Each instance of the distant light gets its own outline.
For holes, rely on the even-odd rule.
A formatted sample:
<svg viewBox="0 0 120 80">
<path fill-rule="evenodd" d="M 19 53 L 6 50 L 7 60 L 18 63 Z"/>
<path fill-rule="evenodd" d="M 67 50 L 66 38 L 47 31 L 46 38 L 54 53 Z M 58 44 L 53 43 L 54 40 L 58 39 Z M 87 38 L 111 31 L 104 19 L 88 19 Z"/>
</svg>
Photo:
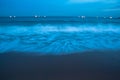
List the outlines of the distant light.
<svg viewBox="0 0 120 80">
<path fill-rule="evenodd" d="M 104 18 L 106 18 L 105 16 Z"/>
<path fill-rule="evenodd" d="M 111 19 L 112 19 L 112 17 L 108 17 Z"/>
<path fill-rule="evenodd" d="M 12 16 L 15 18 L 17 16 Z"/>
<path fill-rule="evenodd" d="M 11 18 L 12 18 L 12 16 L 8 16 Z"/>
<path fill-rule="evenodd" d="M 81 18 L 85 18 L 85 16 L 81 16 Z"/>
<path fill-rule="evenodd" d="M 47 16 L 42 16 L 45 18 Z"/>
<path fill-rule="evenodd" d="M 37 18 L 39 16 L 36 15 L 33 17 Z"/>
</svg>

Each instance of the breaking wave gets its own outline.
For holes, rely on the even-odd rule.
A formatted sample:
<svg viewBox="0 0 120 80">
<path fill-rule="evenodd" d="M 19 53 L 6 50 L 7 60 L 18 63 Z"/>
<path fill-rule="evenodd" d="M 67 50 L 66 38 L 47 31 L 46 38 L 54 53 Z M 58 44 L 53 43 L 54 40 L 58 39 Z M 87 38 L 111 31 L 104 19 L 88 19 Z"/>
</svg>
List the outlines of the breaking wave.
<svg viewBox="0 0 120 80">
<path fill-rule="evenodd" d="M 35 52 L 45 54 L 67 54 L 81 52 L 95 50 L 120 50 L 120 26 L 116 25 L 109 24 L 105 25 L 105 24 L 92 25 L 88 24 L 82 25 L 68 25 L 70 24 L 64 25 L 47 25 L 37 24 L 39 25 L 29 26 L 18 26 L 20 25 L 14 26 L 0 26 L 0 53 L 8 52 L 12 51 L 23 52 Z"/>
</svg>

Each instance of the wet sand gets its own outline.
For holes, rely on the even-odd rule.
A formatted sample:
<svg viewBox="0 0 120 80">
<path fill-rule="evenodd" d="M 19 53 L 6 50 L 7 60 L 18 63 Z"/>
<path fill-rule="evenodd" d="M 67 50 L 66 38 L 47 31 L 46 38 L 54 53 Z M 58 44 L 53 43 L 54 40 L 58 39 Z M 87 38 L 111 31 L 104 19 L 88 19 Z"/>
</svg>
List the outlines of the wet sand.
<svg viewBox="0 0 120 80">
<path fill-rule="evenodd" d="M 12 52 L 8 53 L 0 54 L 0 80 L 120 80 L 120 51 L 106 51 L 102 52 L 96 51 L 92 51 L 94 52 L 88 52 L 77 54 L 79 53 L 68 55 L 45 55 L 29 54 L 24 53 Z"/>
</svg>

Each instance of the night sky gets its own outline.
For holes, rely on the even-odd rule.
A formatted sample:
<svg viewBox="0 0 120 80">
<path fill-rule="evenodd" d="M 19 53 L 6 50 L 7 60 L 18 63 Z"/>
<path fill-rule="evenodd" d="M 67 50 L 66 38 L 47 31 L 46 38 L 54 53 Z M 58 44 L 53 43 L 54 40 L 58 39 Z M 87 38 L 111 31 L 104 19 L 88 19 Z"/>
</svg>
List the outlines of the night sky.
<svg viewBox="0 0 120 80">
<path fill-rule="evenodd" d="M 0 0 L 0 16 L 11 16 L 9 15 L 14 16 L 12 15 L 19 16 L 31 16 L 35 15 L 48 16 L 80 16 L 78 15 L 83 16 L 110 16 L 119 17 L 120 15 L 120 0 Z"/>
</svg>

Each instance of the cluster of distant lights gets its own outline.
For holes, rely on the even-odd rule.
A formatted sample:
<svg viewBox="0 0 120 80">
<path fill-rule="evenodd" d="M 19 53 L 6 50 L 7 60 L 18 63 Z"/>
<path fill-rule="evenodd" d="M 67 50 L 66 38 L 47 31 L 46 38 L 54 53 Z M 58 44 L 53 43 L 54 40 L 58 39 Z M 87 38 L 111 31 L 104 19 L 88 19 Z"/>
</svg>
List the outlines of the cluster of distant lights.
<svg viewBox="0 0 120 80">
<path fill-rule="evenodd" d="M 85 16 L 77 16 L 80 18 L 85 18 Z"/>
<path fill-rule="evenodd" d="M 80 18 L 85 19 L 87 17 L 85 16 L 77 16 Z M 108 18 L 112 19 L 114 17 L 111 16 L 109 17 Z M 107 18 L 108 17 L 102 17 L 105 19 L 106 18 Z M 99 18 L 97 15 L 96 18 Z"/>
<path fill-rule="evenodd" d="M 35 15 L 34 17 L 37 18 L 41 18 L 39 17 L 45 18 L 48 16 L 39 16 Z M 87 17 L 85 16 L 78 16 L 78 18 L 86 19 L 85 18 Z M 11 18 L 16 18 L 16 16 L 8 16 Z M 109 18 L 112 19 L 114 17 L 111 16 L 109 17 L 107 17 Z M 106 16 L 102 18 L 107 18 Z M 96 18 L 99 18 L 97 15 Z"/>
<path fill-rule="evenodd" d="M 38 18 L 42 17 L 46 18 L 48 16 L 38 16 L 36 15 L 33 17 Z"/>
<path fill-rule="evenodd" d="M 8 16 L 11 18 L 16 18 L 16 16 Z"/>
<path fill-rule="evenodd" d="M 46 18 L 48 16 L 38 16 L 36 15 L 33 17 L 38 18 L 42 17 Z M 9 16 L 9 18 L 16 18 L 16 16 Z"/>
</svg>

